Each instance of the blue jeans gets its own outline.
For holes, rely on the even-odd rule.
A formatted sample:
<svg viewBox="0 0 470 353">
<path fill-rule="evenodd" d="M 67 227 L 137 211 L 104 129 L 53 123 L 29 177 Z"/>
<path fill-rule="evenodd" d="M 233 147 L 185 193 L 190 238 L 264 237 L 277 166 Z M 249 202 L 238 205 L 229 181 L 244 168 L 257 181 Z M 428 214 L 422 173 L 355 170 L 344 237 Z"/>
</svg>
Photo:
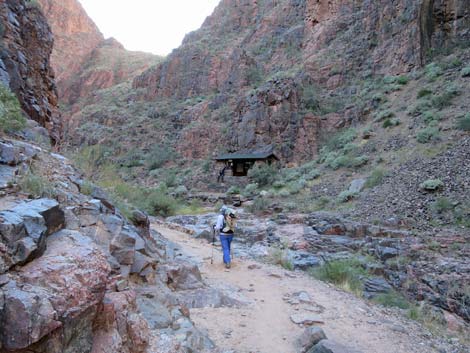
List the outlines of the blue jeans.
<svg viewBox="0 0 470 353">
<path fill-rule="evenodd" d="M 222 246 L 223 252 L 223 261 L 226 265 L 227 264 L 231 262 L 231 243 L 233 239 L 233 234 L 220 234 L 220 241 Z"/>
</svg>

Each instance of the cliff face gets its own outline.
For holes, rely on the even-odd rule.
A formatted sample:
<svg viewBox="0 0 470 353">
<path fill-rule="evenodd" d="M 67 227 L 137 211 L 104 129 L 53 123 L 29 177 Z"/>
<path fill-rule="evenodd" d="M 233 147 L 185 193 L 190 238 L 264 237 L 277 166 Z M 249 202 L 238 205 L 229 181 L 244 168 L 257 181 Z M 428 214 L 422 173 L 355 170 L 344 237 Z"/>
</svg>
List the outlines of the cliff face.
<svg viewBox="0 0 470 353">
<path fill-rule="evenodd" d="M 9 85 L 12 90 L 18 97 L 23 109 L 29 117 L 48 129 L 52 140 L 56 142 L 60 141 L 61 127 L 61 117 L 57 107 L 58 103 L 57 92 L 54 80 L 54 73 L 50 64 L 50 56 L 53 44 L 53 37 L 49 27 L 40 10 L 34 6 L 26 5 L 24 1 L 7 0 L 0 3 L 0 19 L 3 25 L 3 44 L 1 50 L 0 71 L 3 71 L 3 82 Z"/>
<path fill-rule="evenodd" d="M 61 99 L 67 99 L 68 95 L 67 90 L 71 80 L 77 75 L 90 55 L 100 44 L 105 39 L 95 24 L 88 16 L 79 2 L 75 0 L 53 1 L 55 0 L 39 0 L 43 12 L 54 34 L 55 41 L 51 61 L 56 73 L 56 77 Z"/>
<path fill-rule="evenodd" d="M 278 146 L 278 152 L 287 160 L 302 160 L 315 154 L 317 147 L 315 143 L 305 150 L 301 141 L 315 141 L 326 132 L 323 127 L 329 128 L 338 124 L 338 114 L 345 120 L 339 126 L 352 119 L 363 119 L 364 113 L 349 111 L 347 106 L 335 109 L 319 106 L 322 111 L 338 113 L 322 118 L 323 124 L 311 123 L 312 119 L 320 121 L 318 114 L 306 114 L 303 93 L 306 85 L 319 87 L 316 94 L 320 102 L 322 94 L 335 95 L 342 94 L 353 81 L 373 75 L 397 75 L 417 69 L 426 63 L 426 56 L 433 51 L 441 50 L 470 40 L 470 9 L 468 0 L 436 1 L 366 1 L 362 2 L 336 1 L 269 0 L 265 1 L 241 0 L 227 1 L 220 4 L 199 30 L 188 35 L 180 48 L 176 49 L 162 64 L 148 70 L 134 80 L 133 88 L 145 89 L 145 99 L 154 100 L 163 97 L 179 100 L 195 97 L 223 96 L 233 110 L 231 131 L 227 137 L 229 150 L 261 148 L 270 141 Z M 308 126 L 308 132 L 303 131 Z"/>
</svg>

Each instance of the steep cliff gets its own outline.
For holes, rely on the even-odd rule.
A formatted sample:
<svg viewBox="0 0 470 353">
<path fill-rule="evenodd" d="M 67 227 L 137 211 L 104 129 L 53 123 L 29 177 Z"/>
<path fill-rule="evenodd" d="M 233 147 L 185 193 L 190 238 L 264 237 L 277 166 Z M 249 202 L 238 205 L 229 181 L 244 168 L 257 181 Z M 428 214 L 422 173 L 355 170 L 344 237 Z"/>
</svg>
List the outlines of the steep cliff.
<svg viewBox="0 0 470 353">
<path fill-rule="evenodd" d="M 222 1 L 200 29 L 188 35 L 181 46 L 171 54 L 165 62 L 149 70 L 134 80 L 134 88 L 144 88 L 147 100 L 167 97 L 179 100 L 190 97 L 222 95 L 232 108 L 236 106 L 231 115 L 233 133 L 227 137 L 231 142 L 228 148 L 232 150 L 260 148 L 272 141 L 280 149 L 279 153 L 288 160 L 304 160 L 318 148 L 315 144 L 311 150 L 302 150 L 300 137 L 304 132 L 299 128 L 309 124 L 310 114 L 305 114 L 306 103 L 302 101 L 302 93 L 308 84 L 317 86 L 318 111 L 340 113 L 346 120 L 351 114 L 346 108 L 353 93 L 342 94 L 354 81 L 374 75 L 395 75 L 409 72 L 424 65 L 428 54 L 468 42 L 470 19 L 468 1 L 428 1 L 420 2 L 404 0 L 392 3 L 385 1 L 366 2 L 277 0 L 263 1 L 241 0 L 237 1 Z M 321 88 L 326 88 L 326 94 L 341 100 L 335 108 L 322 98 Z M 317 123 L 317 128 L 309 131 L 310 140 L 316 140 L 322 129 Z M 333 114 L 331 122 L 322 125 L 331 126 L 336 124 L 337 116 Z M 354 112 L 355 118 L 362 119 L 365 113 Z M 259 88 L 256 93 L 248 91 L 253 88 Z M 283 92 L 279 92 L 279 86 L 283 86 Z"/>
<path fill-rule="evenodd" d="M 45 18 L 37 7 L 24 1 L 9 0 L 0 2 L 0 18 L 2 25 L 2 41 L 0 63 L 0 71 L 3 71 L 4 83 L 8 84 L 13 92 L 17 95 L 23 109 L 29 117 L 48 129 L 51 139 L 55 142 L 59 142 L 61 135 L 61 117 L 58 107 L 58 100 L 56 87 L 54 79 L 54 73 L 51 67 L 50 60 L 53 44 L 53 36 Z"/>
</svg>

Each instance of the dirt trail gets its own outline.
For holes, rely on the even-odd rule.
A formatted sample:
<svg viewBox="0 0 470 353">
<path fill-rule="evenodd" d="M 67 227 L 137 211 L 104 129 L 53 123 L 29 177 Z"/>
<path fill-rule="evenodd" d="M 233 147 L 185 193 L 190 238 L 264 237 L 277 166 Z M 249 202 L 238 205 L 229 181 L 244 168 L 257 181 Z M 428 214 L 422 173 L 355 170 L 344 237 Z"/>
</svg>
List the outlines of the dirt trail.
<svg viewBox="0 0 470 353">
<path fill-rule="evenodd" d="M 222 264 L 220 251 L 214 250 L 214 264 L 210 265 L 211 245 L 192 238 L 187 234 L 154 225 L 154 228 L 170 240 L 179 244 L 187 254 L 200 263 L 200 269 L 204 279 L 209 284 L 225 283 L 237 287 L 242 294 L 253 301 L 253 305 L 243 308 L 213 308 L 191 309 L 191 317 L 198 327 L 207 329 L 211 338 L 222 348 L 234 350 L 238 353 L 296 353 L 295 342 L 304 329 L 293 323 L 289 317 L 294 314 L 307 313 L 317 315 L 325 323 L 317 325 L 323 328 L 328 338 L 366 353 L 428 353 L 437 352 L 431 345 L 428 336 L 417 323 L 394 314 L 357 298 L 351 294 L 341 291 L 325 283 L 313 279 L 303 272 L 290 272 L 277 267 L 235 257 L 232 269 L 226 270 Z M 309 304 L 292 304 L 283 299 L 286 295 L 302 291 L 306 291 L 314 302 Z"/>
</svg>

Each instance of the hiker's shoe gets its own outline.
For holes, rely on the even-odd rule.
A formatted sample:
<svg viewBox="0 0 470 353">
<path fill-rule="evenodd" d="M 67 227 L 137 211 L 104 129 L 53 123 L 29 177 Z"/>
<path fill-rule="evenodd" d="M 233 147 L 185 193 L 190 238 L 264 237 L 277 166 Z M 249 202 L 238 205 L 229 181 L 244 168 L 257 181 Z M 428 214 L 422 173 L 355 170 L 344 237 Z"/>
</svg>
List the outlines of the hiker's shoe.
<svg viewBox="0 0 470 353">
<path fill-rule="evenodd" d="M 231 264 L 230 263 L 226 263 L 225 265 L 226 269 L 230 269 L 231 268 Z"/>
</svg>

